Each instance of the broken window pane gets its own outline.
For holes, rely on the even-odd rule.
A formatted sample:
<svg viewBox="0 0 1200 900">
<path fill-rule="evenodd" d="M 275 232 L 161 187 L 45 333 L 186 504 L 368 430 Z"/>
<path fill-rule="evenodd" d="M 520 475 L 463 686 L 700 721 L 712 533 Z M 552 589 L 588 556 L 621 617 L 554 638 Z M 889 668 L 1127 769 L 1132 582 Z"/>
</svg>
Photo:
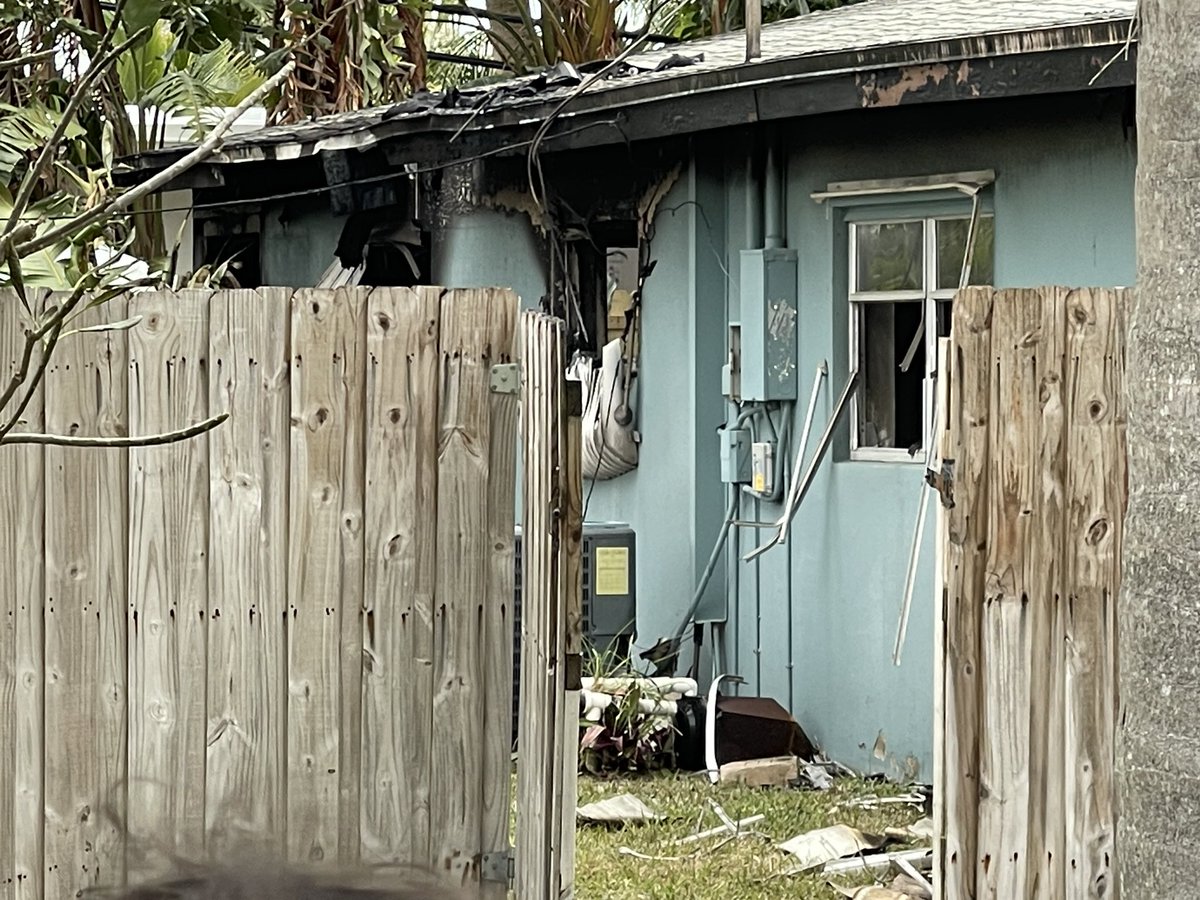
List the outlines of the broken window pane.
<svg viewBox="0 0 1200 900">
<path fill-rule="evenodd" d="M 900 448 L 906 450 L 919 449 L 922 445 L 925 362 L 926 358 L 925 341 L 919 341 L 908 371 L 901 371 L 900 365 L 922 326 L 922 302 L 859 302 L 860 368 L 863 378 L 859 391 L 858 447 Z"/>
<path fill-rule="evenodd" d="M 924 286 L 923 267 L 924 253 L 924 222 L 910 222 L 857 225 L 856 292 L 869 292 L 922 290 Z"/>
<path fill-rule="evenodd" d="M 935 224 L 937 239 L 937 289 L 958 289 L 970 222 L 970 218 L 938 220 Z M 990 285 L 994 279 L 994 218 L 990 216 L 980 216 L 969 285 Z"/>
</svg>

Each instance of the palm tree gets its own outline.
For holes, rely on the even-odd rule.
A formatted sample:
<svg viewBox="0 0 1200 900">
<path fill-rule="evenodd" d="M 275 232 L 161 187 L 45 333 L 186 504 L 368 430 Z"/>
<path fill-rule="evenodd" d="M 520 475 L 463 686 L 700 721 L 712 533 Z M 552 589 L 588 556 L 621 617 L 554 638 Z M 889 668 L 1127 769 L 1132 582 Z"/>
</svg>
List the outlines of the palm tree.
<svg viewBox="0 0 1200 900">
<path fill-rule="evenodd" d="M 1138 293 L 1131 315 L 1127 346 L 1129 499 L 1123 550 L 1124 577 L 1120 601 L 1120 686 L 1124 720 L 1118 754 L 1121 796 L 1118 850 L 1124 900 L 1196 896 L 1195 862 L 1200 848 L 1200 776 L 1195 763 L 1200 751 L 1200 682 L 1192 627 L 1200 615 L 1200 546 L 1194 538 L 1200 517 L 1200 466 L 1195 448 L 1196 412 L 1200 407 L 1200 383 L 1195 372 L 1200 353 L 1200 99 L 1195 87 L 1200 83 L 1200 6 L 1193 0 L 1140 0 L 1137 100 L 1138 152 L 1137 201 Z"/>
</svg>

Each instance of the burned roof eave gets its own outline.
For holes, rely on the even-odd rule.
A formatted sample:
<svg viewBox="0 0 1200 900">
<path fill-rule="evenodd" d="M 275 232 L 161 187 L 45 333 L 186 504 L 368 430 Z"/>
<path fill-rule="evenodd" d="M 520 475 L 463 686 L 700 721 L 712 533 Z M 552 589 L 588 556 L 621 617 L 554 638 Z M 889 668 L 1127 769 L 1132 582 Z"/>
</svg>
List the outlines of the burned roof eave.
<svg viewBox="0 0 1200 900">
<path fill-rule="evenodd" d="M 674 77 L 623 85 L 618 82 L 573 98 L 547 139 L 546 150 L 616 143 L 845 110 L 954 100 L 987 99 L 1130 86 L 1134 83 L 1137 43 L 1130 43 L 1128 19 L 1068 28 L 1008 34 L 771 61 L 681 74 Z M 199 180 L 208 184 L 239 180 L 260 164 L 305 159 L 324 151 L 381 147 L 393 162 L 437 161 L 446 158 L 448 136 L 458 133 L 456 157 L 463 158 L 483 152 L 503 152 L 507 144 L 516 152 L 563 99 L 562 93 L 496 107 L 468 122 L 471 110 L 428 113 L 387 119 L 383 112 L 364 127 L 327 134 L 309 141 L 273 141 L 268 133 L 253 141 L 241 140 L 211 160 Z M 119 180 L 135 184 L 185 154 L 185 148 L 139 156 Z"/>
</svg>

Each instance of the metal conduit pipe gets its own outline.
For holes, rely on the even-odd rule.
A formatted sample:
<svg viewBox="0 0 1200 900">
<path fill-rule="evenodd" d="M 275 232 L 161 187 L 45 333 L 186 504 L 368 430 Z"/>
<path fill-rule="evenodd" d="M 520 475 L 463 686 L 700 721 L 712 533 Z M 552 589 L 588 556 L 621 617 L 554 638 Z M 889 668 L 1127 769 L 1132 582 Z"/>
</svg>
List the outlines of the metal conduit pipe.
<svg viewBox="0 0 1200 900">
<path fill-rule="evenodd" d="M 764 249 L 776 249 L 785 247 L 784 205 L 784 181 L 778 130 L 776 126 L 770 124 L 767 129 L 763 203 L 765 232 Z"/>
<path fill-rule="evenodd" d="M 677 652 L 688 629 L 691 624 L 722 553 L 732 524 L 736 517 L 738 506 L 738 491 L 734 485 L 721 529 L 707 563 L 697 584 L 690 604 L 670 642 L 672 652 Z M 729 428 L 737 428 L 760 413 L 761 409 L 755 407 L 742 410 L 732 423 L 725 427 Z"/>
</svg>

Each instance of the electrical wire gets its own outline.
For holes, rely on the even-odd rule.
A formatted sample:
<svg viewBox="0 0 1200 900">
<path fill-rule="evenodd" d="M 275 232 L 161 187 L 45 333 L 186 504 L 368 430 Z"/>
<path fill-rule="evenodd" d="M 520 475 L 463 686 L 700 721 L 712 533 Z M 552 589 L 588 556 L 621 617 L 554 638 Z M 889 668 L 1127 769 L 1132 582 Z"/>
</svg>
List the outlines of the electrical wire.
<svg viewBox="0 0 1200 900">
<path fill-rule="evenodd" d="M 237 207 L 323 194 L 346 187 L 383 182 L 409 176 L 445 170 L 507 153 L 532 144 L 529 139 L 454 160 L 410 168 L 400 171 L 352 179 L 335 184 L 275 193 L 253 197 L 190 204 L 158 209 L 157 213 L 182 212 Z M 611 127 L 626 138 L 618 122 L 615 118 L 590 123 L 546 137 L 543 142 L 558 140 L 600 127 Z M 62 214 L 41 217 L 40 221 L 74 220 L 75 215 Z"/>
</svg>

